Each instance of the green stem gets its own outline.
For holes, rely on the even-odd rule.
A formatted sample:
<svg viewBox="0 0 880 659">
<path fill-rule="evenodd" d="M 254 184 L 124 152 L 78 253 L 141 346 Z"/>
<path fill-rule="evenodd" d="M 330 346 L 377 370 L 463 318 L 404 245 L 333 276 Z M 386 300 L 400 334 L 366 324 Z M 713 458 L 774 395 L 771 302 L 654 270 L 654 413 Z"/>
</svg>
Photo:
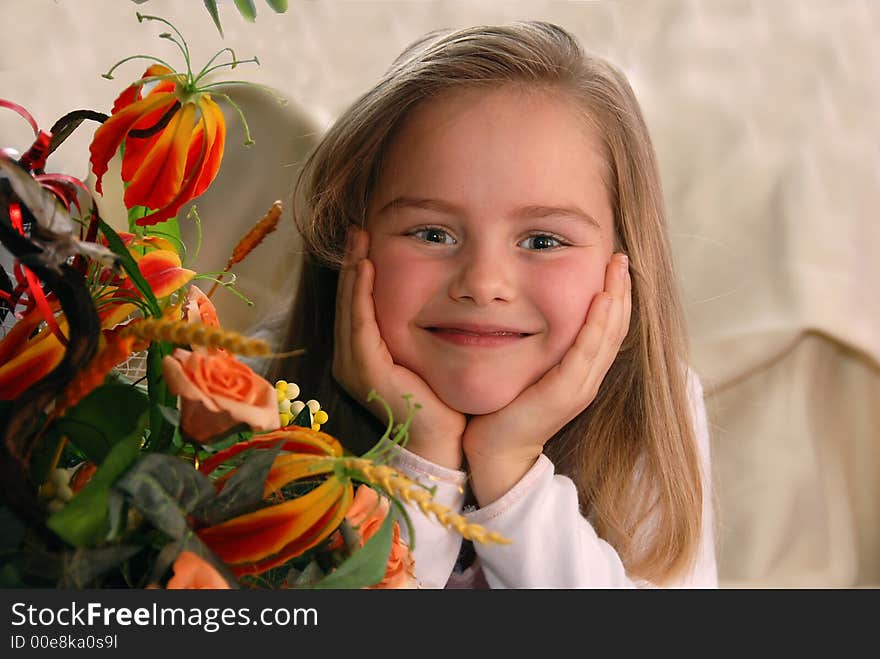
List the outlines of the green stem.
<svg viewBox="0 0 880 659">
<path fill-rule="evenodd" d="M 200 251 L 202 243 L 202 226 L 200 217 L 197 211 L 197 206 L 193 204 L 187 214 L 187 220 L 192 218 L 196 221 L 197 235 L 197 240 L 195 252 L 193 258 L 193 262 L 197 261 Z"/>
<path fill-rule="evenodd" d="M 248 124 L 243 113 L 237 104 L 226 94 L 218 93 L 217 96 L 226 100 L 233 108 L 237 112 L 243 127 L 245 134 L 245 140 L 244 145 L 249 146 L 255 144 L 250 135 Z"/>
<path fill-rule="evenodd" d="M 196 81 L 202 77 L 208 75 L 216 70 L 227 67 L 235 68 L 238 64 L 253 63 L 260 64 L 258 58 L 255 57 L 243 60 L 237 60 L 227 63 L 219 64 L 204 70 L 196 77 Z"/>
<path fill-rule="evenodd" d="M 234 63 L 236 60 L 236 56 L 234 51 L 231 47 L 227 47 L 222 49 L 216 53 L 211 58 L 201 70 L 195 77 L 195 81 L 199 79 L 206 74 L 208 68 L 219 56 L 225 52 L 229 52 L 231 55 Z"/>
<path fill-rule="evenodd" d="M 280 94 L 270 86 L 255 82 L 239 80 L 224 80 L 200 86 L 199 91 L 205 91 L 213 88 L 231 85 L 243 85 L 258 88 L 273 96 L 277 101 L 283 105 L 287 104 L 289 100 Z"/>
<path fill-rule="evenodd" d="M 144 59 L 153 61 L 173 70 L 173 67 L 164 61 L 156 57 L 143 55 L 134 55 L 125 58 L 116 63 L 107 73 L 102 74 L 102 77 L 111 80 L 113 79 L 112 73 L 120 66 L 125 63 L 137 59 Z"/>
<path fill-rule="evenodd" d="M 191 80 L 191 70 L 189 53 L 186 41 L 182 35 L 172 23 L 160 17 L 151 15 L 147 15 L 137 12 L 136 15 L 139 22 L 146 20 L 154 20 L 167 25 L 176 33 L 183 45 L 172 39 L 181 49 L 184 55 L 187 65 L 188 73 Z"/>
</svg>

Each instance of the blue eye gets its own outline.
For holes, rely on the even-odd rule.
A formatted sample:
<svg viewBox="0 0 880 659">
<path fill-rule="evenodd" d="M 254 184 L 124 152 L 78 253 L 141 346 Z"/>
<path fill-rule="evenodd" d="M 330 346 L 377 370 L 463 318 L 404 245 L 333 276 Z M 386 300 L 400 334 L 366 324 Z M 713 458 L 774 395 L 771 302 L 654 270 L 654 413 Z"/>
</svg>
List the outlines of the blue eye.
<svg viewBox="0 0 880 659">
<path fill-rule="evenodd" d="M 550 250 L 558 248 L 564 245 L 561 241 L 552 235 L 544 234 L 535 234 L 527 238 L 520 243 L 521 246 L 534 250 Z"/>
<path fill-rule="evenodd" d="M 437 227 L 425 227 L 414 231 L 410 234 L 422 241 L 426 242 L 450 245 L 456 244 L 455 239 L 446 231 Z"/>
</svg>

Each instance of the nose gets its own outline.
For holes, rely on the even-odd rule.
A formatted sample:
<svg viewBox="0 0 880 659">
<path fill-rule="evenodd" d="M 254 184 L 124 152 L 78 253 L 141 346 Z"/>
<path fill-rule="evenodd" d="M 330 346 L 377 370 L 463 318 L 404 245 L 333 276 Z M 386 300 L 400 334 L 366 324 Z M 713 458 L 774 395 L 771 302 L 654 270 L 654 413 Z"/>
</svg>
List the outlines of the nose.
<svg viewBox="0 0 880 659">
<path fill-rule="evenodd" d="M 515 279 L 511 260 L 512 256 L 503 254 L 501 249 L 494 249 L 488 245 L 472 244 L 457 255 L 456 268 L 448 288 L 449 295 L 453 300 L 469 302 L 481 306 L 486 306 L 494 302 L 509 302 L 513 300 L 516 292 Z"/>
</svg>

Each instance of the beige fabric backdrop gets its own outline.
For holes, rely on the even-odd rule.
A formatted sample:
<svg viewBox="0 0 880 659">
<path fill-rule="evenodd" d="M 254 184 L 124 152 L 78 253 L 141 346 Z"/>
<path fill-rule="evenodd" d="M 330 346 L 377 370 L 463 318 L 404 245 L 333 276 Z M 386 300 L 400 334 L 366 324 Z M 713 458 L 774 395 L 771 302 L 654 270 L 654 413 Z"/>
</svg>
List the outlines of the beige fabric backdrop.
<svg viewBox="0 0 880 659">
<path fill-rule="evenodd" d="M 535 18 L 557 22 L 574 32 L 591 49 L 610 58 L 626 72 L 640 98 L 655 140 L 664 179 L 677 262 L 693 338 L 693 365 L 703 379 L 712 426 L 713 469 L 718 501 L 719 566 L 723 586 L 880 586 L 880 259 L 880 123 L 880 2 L 869 0 L 715 0 L 627 2 L 295 2 L 282 17 L 257 0 L 258 22 L 245 24 L 229 2 L 220 2 L 226 37 L 222 43 L 199 0 L 151 0 L 139 6 L 124 0 L 0 0 L 0 25 L 16 42 L 0 58 L 0 95 L 27 106 L 45 128 L 69 109 L 85 107 L 107 111 L 124 82 L 142 72 L 139 63 L 121 69 L 114 83 L 98 77 L 115 61 L 138 51 L 180 62 L 174 47 L 156 38 L 160 28 L 135 21 L 135 10 L 171 18 L 189 39 L 197 65 L 222 46 L 232 46 L 241 57 L 259 55 L 261 67 L 241 66 L 234 76 L 268 84 L 291 99 L 283 108 L 264 92 L 237 92 L 258 144 L 244 150 L 239 126 L 231 113 L 228 154 L 215 186 L 198 203 L 208 241 L 195 265 L 201 270 L 222 268 L 233 241 L 277 198 L 287 199 L 298 164 L 315 138 L 345 106 L 370 85 L 403 47 L 429 29 Z M 287 304 L 297 273 L 297 238 L 289 222 L 240 269 L 240 286 L 257 304 L 248 310 L 229 294 L 217 299 L 226 323 L 241 330 Z M 83 175 L 91 129 L 81 130 L 52 160 L 53 169 Z M 28 128 L 8 112 L 0 112 L 0 146 L 27 147 Z"/>
</svg>

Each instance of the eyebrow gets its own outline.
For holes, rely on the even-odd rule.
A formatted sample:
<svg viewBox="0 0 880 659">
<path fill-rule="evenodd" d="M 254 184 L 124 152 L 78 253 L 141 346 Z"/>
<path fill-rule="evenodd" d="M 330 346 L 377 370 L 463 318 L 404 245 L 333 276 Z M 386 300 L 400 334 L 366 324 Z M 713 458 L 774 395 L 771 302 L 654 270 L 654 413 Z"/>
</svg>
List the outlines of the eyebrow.
<svg viewBox="0 0 880 659">
<path fill-rule="evenodd" d="M 587 223 L 601 232 L 601 225 L 592 215 L 575 206 L 559 206 L 529 205 L 517 209 L 513 214 L 516 219 L 539 219 L 547 217 L 560 215 L 571 216 Z M 464 213 L 460 207 L 441 200 L 427 198 L 405 197 L 397 197 L 380 209 L 379 214 L 391 209 L 414 208 L 452 215 L 460 215 Z"/>
</svg>

